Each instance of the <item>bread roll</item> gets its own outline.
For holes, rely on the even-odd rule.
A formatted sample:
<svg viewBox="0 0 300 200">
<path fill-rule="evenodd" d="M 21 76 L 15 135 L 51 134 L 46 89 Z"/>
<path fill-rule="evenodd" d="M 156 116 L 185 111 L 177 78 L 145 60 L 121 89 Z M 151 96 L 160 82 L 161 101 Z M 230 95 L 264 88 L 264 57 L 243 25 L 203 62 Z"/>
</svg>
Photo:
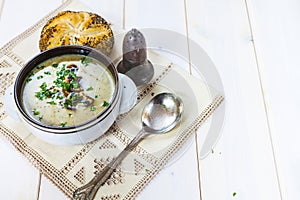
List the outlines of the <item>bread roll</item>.
<svg viewBox="0 0 300 200">
<path fill-rule="evenodd" d="M 94 13 L 87 12 L 81 11 L 77 12 L 73 11 L 64 11 L 59 13 L 48 21 L 42 30 L 39 42 L 39 47 L 41 51 L 43 51 L 54 47 L 66 45 L 76 45 L 89 46 L 97 49 L 108 55 L 112 50 L 114 42 L 113 33 L 109 23 L 104 19 L 100 16 Z"/>
</svg>

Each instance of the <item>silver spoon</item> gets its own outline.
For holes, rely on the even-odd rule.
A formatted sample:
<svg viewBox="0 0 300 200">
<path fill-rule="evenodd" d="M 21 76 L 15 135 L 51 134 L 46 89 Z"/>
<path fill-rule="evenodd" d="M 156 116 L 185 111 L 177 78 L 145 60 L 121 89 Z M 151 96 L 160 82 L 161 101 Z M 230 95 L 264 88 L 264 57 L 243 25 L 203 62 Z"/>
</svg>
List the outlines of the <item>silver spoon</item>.
<svg viewBox="0 0 300 200">
<path fill-rule="evenodd" d="M 85 185 L 79 188 L 74 192 L 73 197 L 74 199 L 83 200 L 93 200 L 98 190 L 106 181 L 114 171 L 116 168 L 135 146 L 143 139 L 147 136 L 151 134 L 158 134 L 165 133 L 169 131 L 175 127 L 182 118 L 183 108 L 183 104 L 182 100 L 178 97 L 171 93 L 160 93 L 151 99 L 149 103 L 144 107 L 141 118 L 142 124 L 142 129 L 117 157 L 106 166 L 102 171 L 95 175 L 95 177 Z"/>
</svg>

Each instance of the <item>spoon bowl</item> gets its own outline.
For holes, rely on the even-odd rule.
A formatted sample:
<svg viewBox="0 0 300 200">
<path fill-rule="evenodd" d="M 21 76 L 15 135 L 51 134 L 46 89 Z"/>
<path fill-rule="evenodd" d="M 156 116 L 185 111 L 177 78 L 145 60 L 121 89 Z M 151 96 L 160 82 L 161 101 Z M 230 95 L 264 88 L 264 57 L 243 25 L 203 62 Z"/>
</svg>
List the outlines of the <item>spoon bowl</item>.
<svg viewBox="0 0 300 200">
<path fill-rule="evenodd" d="M 175 127 L 181 118 L 182 117 L 183 109 L 183 103 L 181 99 L 171 93 L 161 93 L 157 95 L 145 106 L 143 111 L 141 121 L 142 119 L 142 125 L 145 132 L 152 133 L 164 133 L 169 131 Z"/>
<path fill-rule="evenodd" d="M 169 131 L 175 127 L 182 118 L 183 108 L 183 104 L 182 100 L 178 97 L 171 93 L 160 93 L 151 99 L 143 109 L 141 118 L 142 124 L 142 129 L 131 141 L 120 154 L 105 167 L 100 173 L 96 174 L 94 178 L 86 184 L 76 190 L 73 195 L 74 199 L 81 200 L 93 200 L 98 190 L 106 181 L 110 177 L 113 172 L 122 161 L 139 142 L 147 136 L 151 134 L 160 134 L 165 133 Z"/>
</svg>

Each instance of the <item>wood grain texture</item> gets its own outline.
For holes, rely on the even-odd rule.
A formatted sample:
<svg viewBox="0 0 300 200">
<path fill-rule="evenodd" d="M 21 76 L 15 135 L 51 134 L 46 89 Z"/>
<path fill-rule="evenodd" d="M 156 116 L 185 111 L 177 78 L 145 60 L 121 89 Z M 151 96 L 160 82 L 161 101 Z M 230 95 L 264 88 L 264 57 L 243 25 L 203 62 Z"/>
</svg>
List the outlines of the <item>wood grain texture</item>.
<svg viewBox="0 0 300 200">
<path fill-rule="evenodd" d="M 247 0 L 251 25 L 253 32 L 258 65 L 261 75 L 261 80 L 265 98 L 265 103 L 269 118 L 269 122 L 271 134 L 273 141 L 276 158 L 278 165 L 278 171 L 282 192 L 282 199 L 294 200 L 299 199 L 300 195 L 299 186 L 300 188 L 299 176 L 300 150 L 299 145 L 300 137 L 298 129 L 298 116 L 300 112 L 300 108 L 299 103 L 300 99 L 299 84 L 300 70 L 299 51 L 300 39 L 299 41 L 300 29 L 299 21 L 300 15 L 299 11 L 300 7 L 300 2 L 295 0 L 290 0 L 284 1 L 280 0 L 272 1 L 267 0 L 263 1 Z"/>
<path fill-rule="evenodd" d="M 0 0 L 0 21 L 1 19 L 2 13 L 5 2 L 5 0 Z"/>
<path fill-rule="evenodd" d="M 298 121 L 300 94 L 298 89 L 300 72 L 298 53 L 300 29 L 299 20 L 300 3 L 296 0 L 231 0 L 227 1 L 215 0 L 211 1 L 205 0 L 147 0 L 87 0 L 83 3 L 119 27 L 128 30 L 134 27 L 141 28 L 167 29 L 189 37 L 203 48 L 214 62 L 223 82 L 226 102 L 226 114 L 221 137 L 209 156 L 202 160 L 198 159 L 204 139 L 201 134 L 194 138 L 181 156 L 161 171 L 136 199 L 169 199 L 210 200 L 229 199 L 258 200 L 281 199 L 296 200 L 300 198 L 299 170 L 300 157 Z M 1 178 L 0 185 L 3 199 L 47 200 L 52 199 L 62 200 L 67 199 L 54 185 L 37 171 L 26 159 L 13 149 L 5 138 L 0 137 Z M 59 6 L 64 0 L 41 1 L 33 0 L 20 1 L 14 0 L 0 0 L 0 47 L 28 28 L 51 11 Z M 209 130 L 209 123 L 205 123 L 200 132 Z M 192 61 L 198 53 L 191 51 L 189 55 Z M 186 42 L 181 47 L 188 51 L 189 46 Z"/>
<path fill-rule="evenodd" d="M 171 166 L 166 168 L 161 172 L 159 174 L 141 194 L 139 199 L 172 199 L 176 200 L 183 199 L 197 200 L 200 199 L 199 176 L 196 147 L 195 138 L 191 138 L 192 144 L 184 154 L 175 162 Z M 125 0 L 125 29 L 129 30 L 132 28 L 137 28 L 143 30 L 144 28 L 156 30 L 157 33 L 161 29 L 163 30 L 174 31 L 186 38 L 186 23 L 184 1 L 180 0 L 168 0 L 164 1 L 156 0 L 149 1 L 145 0 Z M 180 43 L 180 48 L 185 49 L 186 54 L 188 50 L 188 45 L 186 41 Z M 181 63 L 183 68 L 188 69 L 188 63 Z M 164 46 L 163 41 L 161 43 L 154 47 Z M 164 38 L 156 38 L 157 41 L 161 41 Z M 179 41 L 174 41 L 175 43 Z"/>
<path fill-rule="evenodd" d="M 0 183 L 1 193 L 1 199 L 18 200 L 20 199 L 29 200 L 37 199 L 38 195 L 39 179 L 39 171 L 33 167 L 23 155 L 16 151 L 2 135 L 0 138 L 0 159 L 1 157 L 0 163 L 1 167 L 0 174 L 1 179 Z"/>
<path fill-rule="evenodd" d="M 37 199 L 39 195 L 40 178 L 39 171 L 31 165 L 29 161 L 18 152 L 1 136 L 0 142 L 1 172 L 0 171 L 1 180 L 0 185 L 2 193 L 1 195 L 1 199 L 19 200 L 19 199 L 30 200 Z M 10 40 L 28 28 L 52 9 L 56 8 L 60 3 L 60 1 L 56 0 L 43 5 L 41 1 L 40 6 L 34 1 L 30 0 L 25 2 L 13 1 L 3 1 L 0 4 L 4 6 L 1 11 L 0 30 L 0 46 L 2 46 Z M 28 12 L 21 12 L 26 11 Z"/>
<path fill-rule="evenodd" d="M 41 181 L 40 189 L 39 194 L 39 199 L 37 200 L 47 200 L 51 199 L 60 200 L 66 200 L 68 199 L 63 192 L 59 191 L 57 187 L 44 176 L 42 176 Z"/>
<path fill-rule="evenodd" d="M 20 200 L 18 199 L 31 200 L 39 198 L 40 174 L 38 170 L 22 155 L 13 148 L 6 139 L 1 136 L 0 143 L 1 170 L 0 172 L 1 180 L 0 185 L 2 194 L 0 199 Z M 0 31 L 0 46 L 4 45 L 9 41 L 30 27 L 49 12 L 57 7 L 61 4 L 61 0 L 50 1 L 46 3 L 32 0 L 19 2 L 14 0 L 6 1 L 3 0 L 3 10 L 1 10 Z"/>
<path fill-rule="evenodd" d="M 15 0 L 5 1 L 2 13 L 0 23 L 0 35 L 1 39 L 0 42 L 0 46 L 2 46 L 15 37 L 30 27 L 40 19 L 51 11 L 56 8 L 61 4 L 61 0 L 56 0 L 50 1 L 46 3 L 38 2 L 34 0 L 19 1 Z"/>
<path fill-rule="evenodd" d="M 190 38 L 196 41 L 205 49 L 212 59 L 216 66 L 221 76 L 225 88 L 226 110 L 226 118 L 222 132 L 222 136 L 217 146 L 213 149 L 213 153 L 201 162 L 201 181 L 202 195 L 203 199 L 231 199 L 236 192 L 235 198 L 240 199 L 280 199 L 280 195 L 276 169 L 274 165 L 272 146 L 269 133 L 261 88 L 258 73 L 251 32 L 249 27 L 246 4 L 241 0 L 219 1 L 192 0 L 187 2 L 189 31 Z M 191 59 L 193 59 L 193 52 L 191 52 Z"/>
</svg>

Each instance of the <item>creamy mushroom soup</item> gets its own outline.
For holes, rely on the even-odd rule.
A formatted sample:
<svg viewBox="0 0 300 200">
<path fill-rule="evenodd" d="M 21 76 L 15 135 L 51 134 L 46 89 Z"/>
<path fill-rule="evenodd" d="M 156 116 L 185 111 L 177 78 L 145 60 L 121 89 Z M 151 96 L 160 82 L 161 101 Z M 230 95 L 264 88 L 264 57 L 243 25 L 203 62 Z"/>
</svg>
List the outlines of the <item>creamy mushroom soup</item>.
<svg viewBox="0 0 300 200">
<path fill-rule="evenodd" d="M 23 105 L 26 112 L 34 119 L 48 126 L 57 127 L 75 126 L 88 121 L 95 117 L 109 105 L 112 99 L 115 88 L 115 82 L 109 70 L 101 63 L 93 58 L 80 55 L 63 55 L 48 60 L 38 65 L 27 77 L 23 90 Z"/>
</svg>

